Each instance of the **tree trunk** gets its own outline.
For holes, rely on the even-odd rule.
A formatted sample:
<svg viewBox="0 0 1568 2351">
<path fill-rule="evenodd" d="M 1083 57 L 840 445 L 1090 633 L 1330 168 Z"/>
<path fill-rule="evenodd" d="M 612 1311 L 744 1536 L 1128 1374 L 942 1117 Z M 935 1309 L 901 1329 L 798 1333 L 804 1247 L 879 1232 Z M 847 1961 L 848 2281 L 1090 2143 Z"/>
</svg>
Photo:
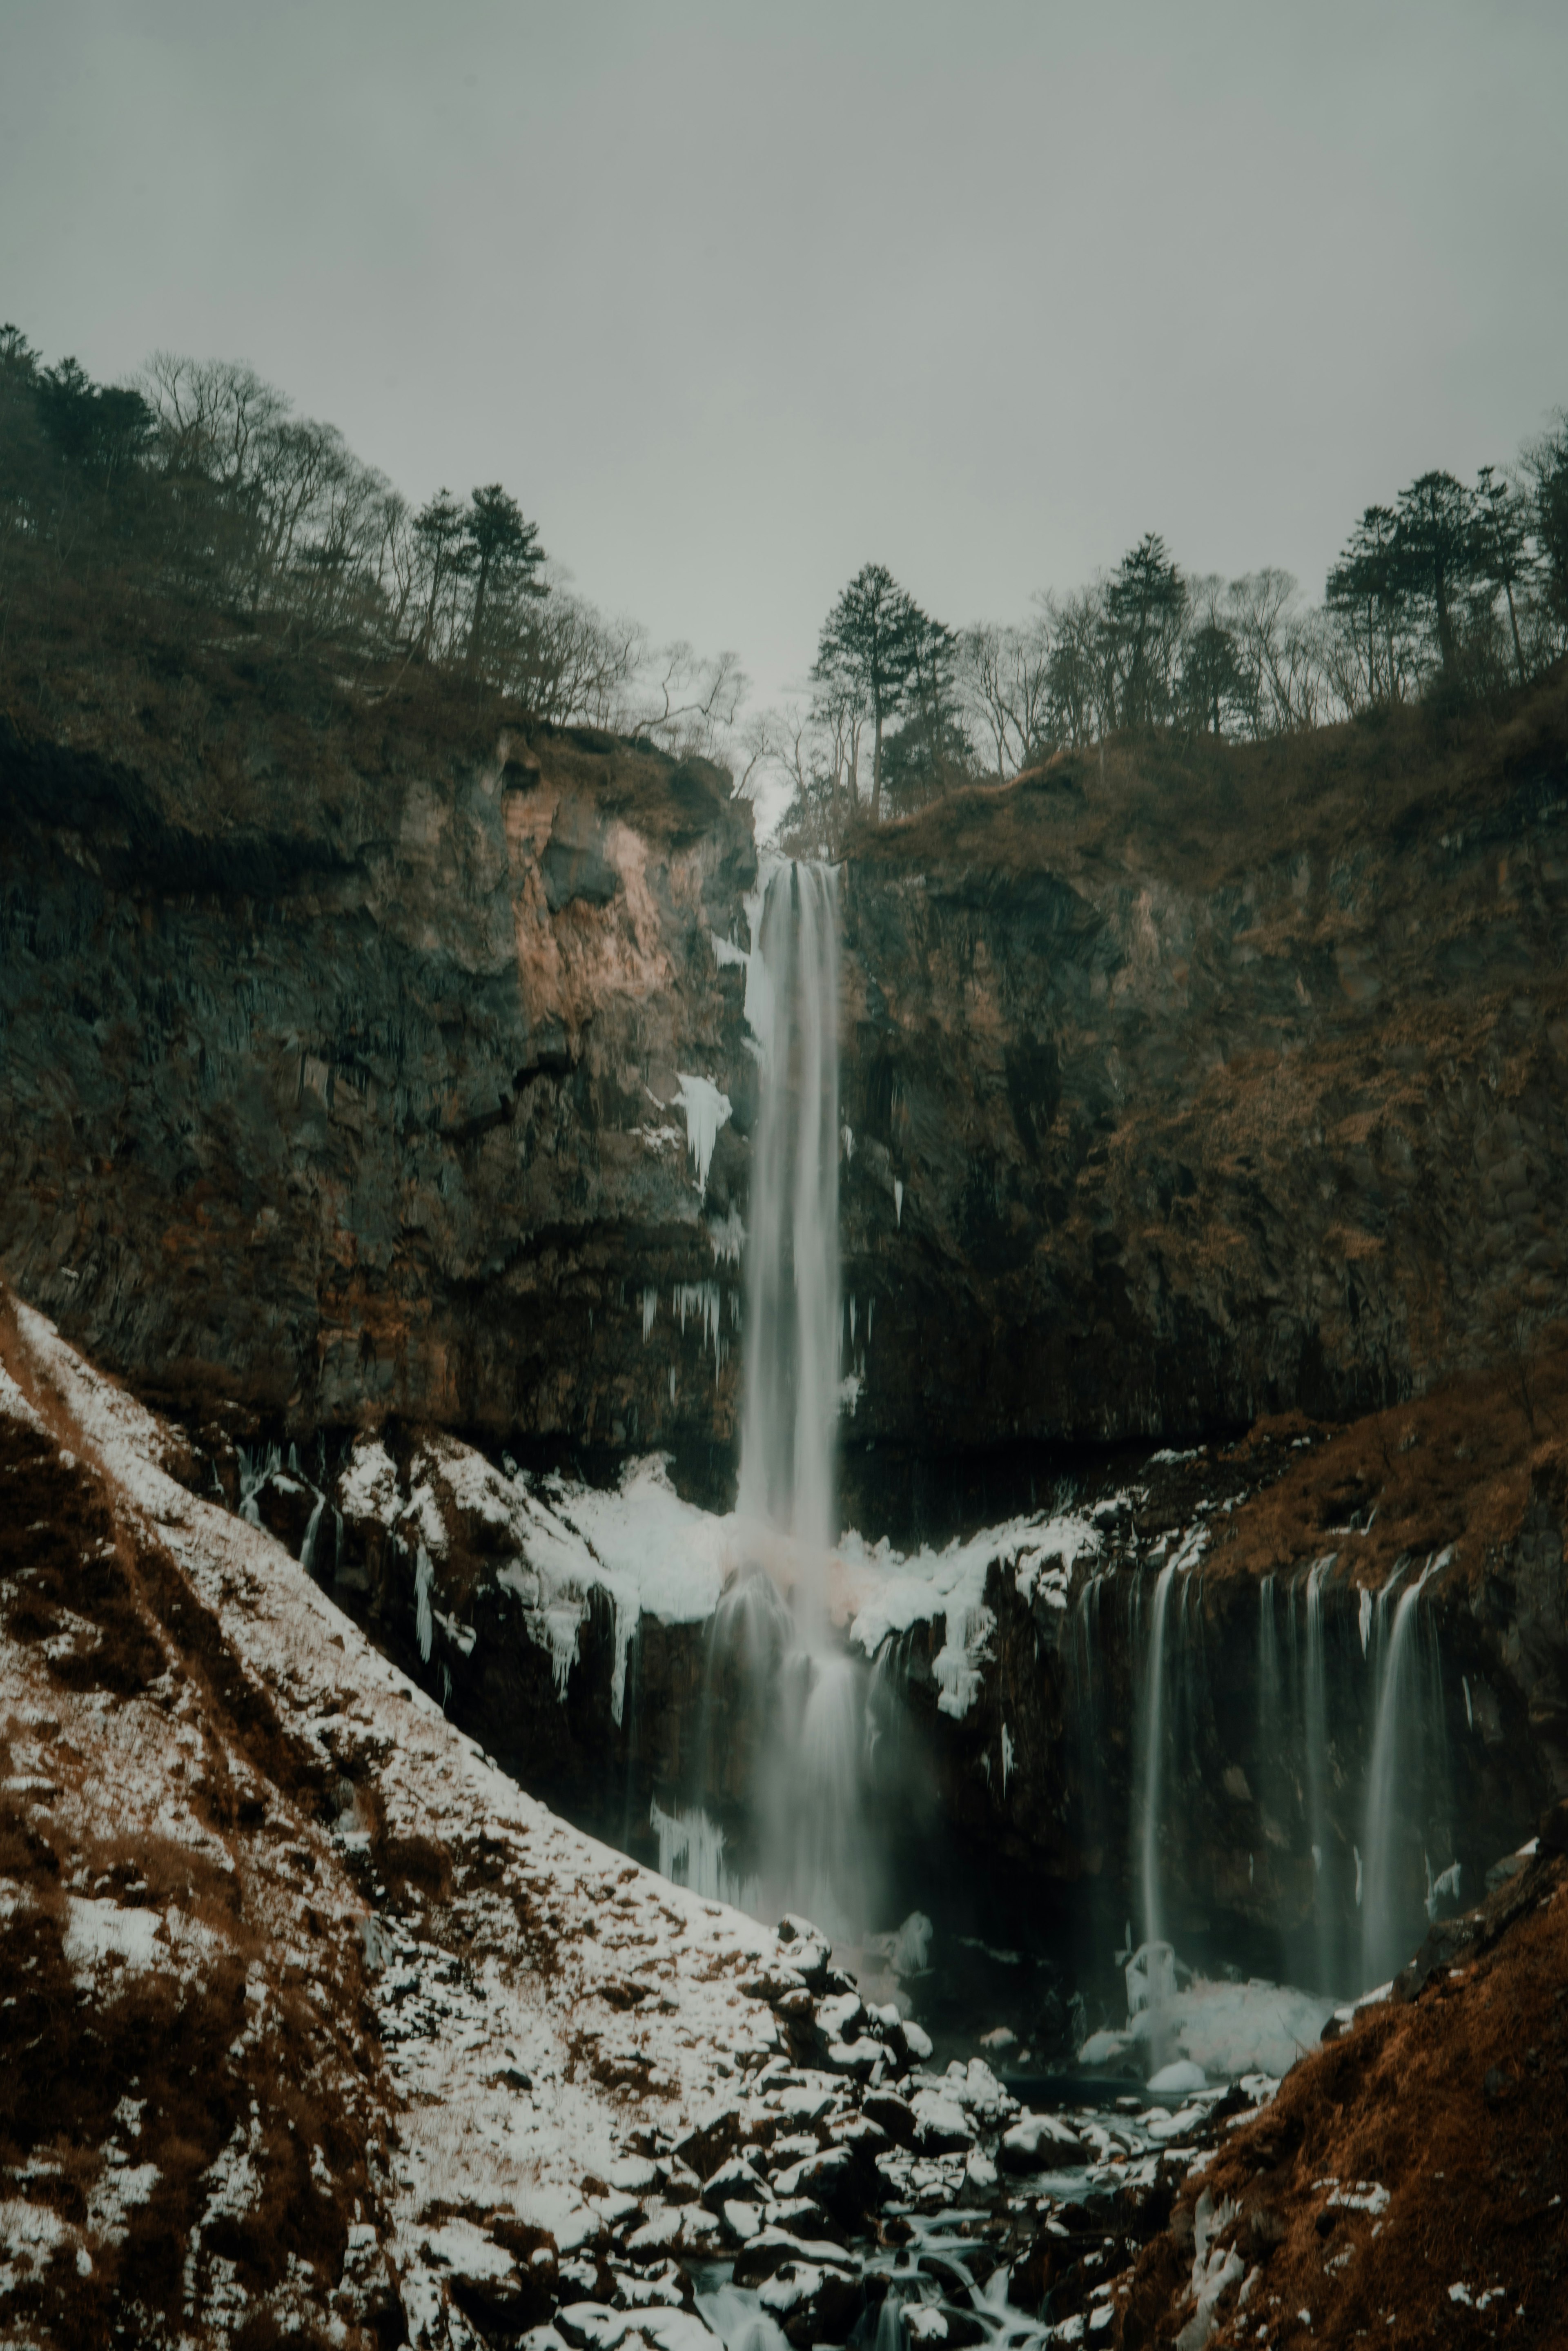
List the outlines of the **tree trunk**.
<svg viewBox="0 0 1568 2351">
<path fill-rule="evenodd" d="M 474 608 L 471 622 L 467 657 L 468 665 L 471 669 L 476 663 L 485 608 L 489 564 L 487 557 L 481 560 L 476 585 Z"/>
<path fill-rule="evenodd" d="M 1521 685 L 1527 681 L 1516 614 L 1511 580 L 1505 580 L 1504 584 L 1520 682 Z"/>
<path fill-rule="evenodd" d="M 1439 558 L 1435 569 L 1435 586 L 1438 636 L 1443 667 L 1446 674 L 1451 674 L 1455 666 L 1455 650 L 1451 618 L 1448 608 L 1445 566 Z"/>
</svg>

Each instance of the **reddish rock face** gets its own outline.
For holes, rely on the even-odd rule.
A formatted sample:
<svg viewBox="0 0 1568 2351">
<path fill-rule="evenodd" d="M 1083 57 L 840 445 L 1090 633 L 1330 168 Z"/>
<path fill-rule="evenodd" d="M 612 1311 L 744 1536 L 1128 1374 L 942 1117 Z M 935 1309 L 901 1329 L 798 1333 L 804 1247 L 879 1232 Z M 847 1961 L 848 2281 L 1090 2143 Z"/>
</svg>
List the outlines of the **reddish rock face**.
<svg viewBox="0 0 1568 2351">
<path fill-rule="evenodd" d="M 169 822 L 138 777 L 23 744 L 4 738 L 5 1064 L 0 1245 L 10 1277 L 141 1387 L 196 1416 L 232 1397 L 290 1435 L 388 1415 L 615 1447 L 727 1442 L 733 1413 L 736 1262 L 709 1236 L 743 1185 L 751 1066 L 741 1044 L 744 972 L 715 951 L 746 931 L 740 900 L 756 870 L 749 816 L 718 773 L 591 737 L 496 752 L 455 774 L 402 776 L 323 798 L 281 835 L 191 834 Z M 676 1097 L 683 1071 L 716 1080 L 733 1105 L 700 1195 Z"/>
</svg>

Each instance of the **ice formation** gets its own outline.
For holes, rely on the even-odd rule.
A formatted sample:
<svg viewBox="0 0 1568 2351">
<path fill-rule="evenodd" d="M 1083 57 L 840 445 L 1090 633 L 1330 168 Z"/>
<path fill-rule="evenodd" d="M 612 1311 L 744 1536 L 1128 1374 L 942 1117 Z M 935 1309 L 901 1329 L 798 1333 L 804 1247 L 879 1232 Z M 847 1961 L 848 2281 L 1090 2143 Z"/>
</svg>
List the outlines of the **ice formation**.
<svg viewBox="0 0 1568 2351">
<path fill-rule="evenodd" d="M 698 1195 L 706 1195 L 710 1164 L 718 1134 L 733 1114 L 730 1101 L 710 1079 L 689 1073 L 679 1073 L 676 1099 L 685 1114 L 688 1150 L 695 1167 Z"/>
</svg>

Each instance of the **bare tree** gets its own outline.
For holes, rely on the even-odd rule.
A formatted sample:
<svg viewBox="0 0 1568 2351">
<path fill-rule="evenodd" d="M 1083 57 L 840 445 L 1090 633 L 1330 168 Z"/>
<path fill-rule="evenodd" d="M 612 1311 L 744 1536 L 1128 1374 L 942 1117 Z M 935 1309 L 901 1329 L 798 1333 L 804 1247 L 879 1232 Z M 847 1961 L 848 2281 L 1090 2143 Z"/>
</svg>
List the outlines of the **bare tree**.
<svg viewBox="0 0 1568 2351">
<path fill-rule="evenodd" d="M 1315 616 L 1301 608 L 1295 576 L 1280 569 L 1265 569 L 1233 581 L 1224 601 L 1225 614 L 1237 648 L 1242 695 L 1251 732 L 1259 736 L 1293 732 L 1318 724 L 1326 687 L 1322 633 Z"/>
<path fill-rule="evenodd" d="M 959 674 L 964 701 L 969 715 L 990 740 L 998 781 L 1026 767 L 1048 747 L 1051 731 L 1049 722 L 1051 617 L 1048 607 L 1037 601 L 1036 615 L 1022 627 L 981 623 L 967 630 L 959 643 Z"/>
<path fill-rule="evenodd" d="M 534 716 L 551 723 L 615 726 L 628 720 L 628 704 L 646 654 L 646 638 L 639 624 L 627 619 L 610 620 L 560 585 L 554 585 L 530 613 L 528 629 L 514 648 L 512 662 L 503 681 Z"/>
<path fill-rule="evenodd" d="M 1106 663 L 1103 588 L 1097 584 L 1060 598 L 1049 593 L 1041 601 L 1050 636 L 1046 679 L 1048 723 L 1051 735 L 1057 741 L 1081 749 L 1101 737 L 1115 723 L 1114 681 Z"/>
<path fill-rule="evenodd" d="M 643 711 L 632 720 L 628 732 L 652 739 L 678 757 L 713 757 L 722 737 L 732 727 L 750 684 L 736 653 L 727 650 L 712 657 L 700 657 L 687 641 L 677 641 L 663 648 L 655 659 L 648 683 L 648 699 Z"/>
</svg>

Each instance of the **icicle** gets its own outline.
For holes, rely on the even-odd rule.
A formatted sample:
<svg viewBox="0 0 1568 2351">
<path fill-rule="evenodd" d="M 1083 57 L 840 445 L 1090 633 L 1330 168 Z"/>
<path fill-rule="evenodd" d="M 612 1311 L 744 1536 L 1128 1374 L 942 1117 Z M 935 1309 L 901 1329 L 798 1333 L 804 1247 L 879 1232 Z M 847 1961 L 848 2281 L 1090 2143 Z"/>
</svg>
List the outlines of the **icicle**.
<svg viewBox="0 0 1568 2351">
<path fill-rule="evenodd" d="M 640 1620 L 640 1603 L 634 1595 L 630 1600 L 615 1595 L 614 1600 L 614 1651 L 611 1691 L 612 1721 L 618 1727 L 622 1723 L 628 1656 Z"/>
<path fill-rule="evenodd" d="M 709 1079 L 687 1073 L 679 1073 L 676 1098 L 685 1115 L 689 1155 L 695 1168 L 696 1191 L 706 1195 L 708 1174 L 717 1134 L 733 1114 L 730 1101 Z"/>
<path fill-rule="evenodd" d="M 657 1311 L 657 1288 L 649 1284 L 642 1290 L 642 1302 L 643 1338 L 645 1345 L 653 1329 Z"/>
<path fill-rule="evenodd" d="M 895 1227 L 901 1229 L 902 1209 L 904 1187 L 901 1179 L 895 1178 L 894 1184 L 895 1206 Z"/>
</svg>

